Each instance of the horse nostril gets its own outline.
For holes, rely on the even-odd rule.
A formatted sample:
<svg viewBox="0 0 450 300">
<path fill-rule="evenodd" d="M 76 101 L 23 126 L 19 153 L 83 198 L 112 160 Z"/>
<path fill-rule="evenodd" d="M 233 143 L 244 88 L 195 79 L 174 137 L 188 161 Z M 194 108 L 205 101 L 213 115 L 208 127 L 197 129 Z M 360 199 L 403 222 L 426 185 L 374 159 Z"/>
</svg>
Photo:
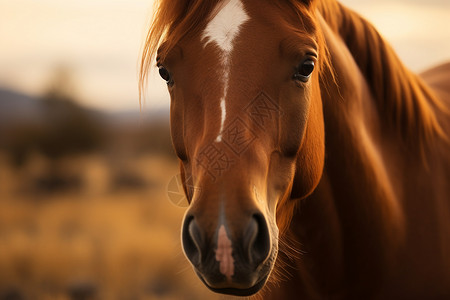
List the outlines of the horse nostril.
<svg viewBox="0 0 450 300">
<path fill-rule="evenodd" d="M 182 242 L 184 251 L 188 259 L 195 265 L 200 264 L 201 260 L 202 236 L 199 228 L 193 216 L 186 216 L 183 226 L 182 233 Z"/>
<path fill-rule="evenodd" d="M 249 225 L 244 235 L 246 243 L 246 247 L 248 255 L 249 262 L 254 264 L 258 264 L 262 262 L 266 259 L 269 254 L 270 250 L 270 238 L 267 224 L 263 215 L 259 213 L 253 215 Z"/>
</svg>

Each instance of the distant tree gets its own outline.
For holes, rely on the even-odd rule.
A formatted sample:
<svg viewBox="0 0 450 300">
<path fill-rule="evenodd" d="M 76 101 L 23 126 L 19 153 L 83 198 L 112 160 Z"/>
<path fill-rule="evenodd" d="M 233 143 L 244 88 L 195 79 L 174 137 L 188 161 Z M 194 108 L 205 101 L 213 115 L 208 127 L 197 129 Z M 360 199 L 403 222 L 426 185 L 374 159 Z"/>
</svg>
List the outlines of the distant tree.
<svg viewBox="0 0 450 300">
<path fill-rule="evenodd" d="M 70 70 L 64 67 L 60 67 L 56 71 L 47 91 L 42 98 L 45 117 L 45 130 L 39 144 L 39 150 L 46 155 L 52 158 L 56 158 L 64 155 L 85 152 L 95 150 L 101 145 L 103 138 L 101 126 L 102 124 L 95 118 L 94 114 L 78 105 L 76 99 L 76 90 L 74 86 Z"/>
<path fill-rule="evenodd" d="M 41 110 L 42 118 L 38 118 L 40 121 L 32 120 L 12 125 L 8 130 L 8 134 L 7 148 L 13 156 L 14 162 L 18 165 L 24 162 L 31 151 L 37 151 L 53 159 L 66 155 L 83 153 L 95 150 L 102 146 L 104 142 L 104 126 L 100 120 L 99 115 L 82 107 L 77 103 L 76 94 L 70 69 L 65 67 L 61 67 L 56 69 L 48 86 L 45 93 L 41 98 Z"/>
</svg>

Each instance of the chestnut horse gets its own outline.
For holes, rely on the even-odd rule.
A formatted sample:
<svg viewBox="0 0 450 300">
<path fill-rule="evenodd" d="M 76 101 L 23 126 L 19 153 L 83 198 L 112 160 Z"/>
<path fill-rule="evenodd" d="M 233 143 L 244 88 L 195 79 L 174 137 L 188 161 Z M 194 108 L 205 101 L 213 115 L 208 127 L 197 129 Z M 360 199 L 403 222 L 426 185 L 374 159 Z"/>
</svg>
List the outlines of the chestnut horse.
<svg viewBox="0 0 450 300">
<path fill-rule="evenodd" d="M 390 47 L 369 22 L 334 0 L 160 0 L 146 40 L 141 67 L 141 92 L 155 55 L 161 77 L 166 81 L 171 98 L 171 130 L 173 145 L 179 160 L 186 195 L 190 203 L 182 227 L 182 243 L 184 252 L 199 277 L 209 289 L 219 293 L 246 296 L 258 293 L 265 299 L 450 299 L 450 148 L 447 134 L 450 129 L 450 65 L 440 66 L 417 77 L 404 66 Z"/>
</svg>

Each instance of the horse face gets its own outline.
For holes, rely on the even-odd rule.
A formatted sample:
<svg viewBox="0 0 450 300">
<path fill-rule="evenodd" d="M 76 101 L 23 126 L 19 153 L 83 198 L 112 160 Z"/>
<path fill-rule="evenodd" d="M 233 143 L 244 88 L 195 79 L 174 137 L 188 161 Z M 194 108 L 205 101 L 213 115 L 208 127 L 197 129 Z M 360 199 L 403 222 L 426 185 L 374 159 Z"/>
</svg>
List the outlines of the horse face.
<svg viewBox="0 0 450 300">
<path fill-rule="evenodd" d="M 286 16 L 280 7 L 269 7 L 270 3 L 256 1 L 253 7 L 235 0 L 220 3 L 204 28 L 180 41 L 159 64 L 161 76 L 167 81 L 171 97 L 171 128 L 174 147 L 181 162 L 181 170 L 186 193 L 190 202 L 182 227 L 182 239 L 184 251 L 201 280 L 211 289 L 217 292 L 238 295 L 250 295 L 256 293 L 266 282 L 275 262 L 278 249 L 278 230 L 275 213 L 288 204 L 293 193 L 298 199 L 312 192 L 321 175 L 323 164 L 323 124 L 317 71 L 313 66 L 318 64 L 318 50 L 314 35 L 306 32 L 293 32 L 296 16 Z"/>
</svg>

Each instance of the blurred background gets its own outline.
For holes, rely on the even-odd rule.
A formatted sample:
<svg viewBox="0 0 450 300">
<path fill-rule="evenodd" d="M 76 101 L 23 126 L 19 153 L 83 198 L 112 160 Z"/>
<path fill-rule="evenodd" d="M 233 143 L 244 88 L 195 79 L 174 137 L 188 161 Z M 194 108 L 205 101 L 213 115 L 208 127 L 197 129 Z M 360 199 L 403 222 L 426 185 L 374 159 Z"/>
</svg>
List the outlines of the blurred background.
<svg viewBox="0 0 450 300">
<path fill-rule="evenodd" d="M 137 72 L 139 52 L 151 14 L 152 0 L 38 0 L 1 0 L 0 5 L 0 299 L 212 299 L 216 296 L 208 291 L 193 273 L 182 253 L 179 239 L 181 221 L 184 211 L 176 179 L 178 165 L 171 146 L 168 120 L 169 98 L 164 84 L 155 71 L 150 75 L 146 101 L 140 114 L 137 87 Z M 343 0 L 342 2 L 368 18 L 392 44 L 408 67 L 417 72 L 450 59 L 450 2 L 446 0 Z"/>
</svg>

